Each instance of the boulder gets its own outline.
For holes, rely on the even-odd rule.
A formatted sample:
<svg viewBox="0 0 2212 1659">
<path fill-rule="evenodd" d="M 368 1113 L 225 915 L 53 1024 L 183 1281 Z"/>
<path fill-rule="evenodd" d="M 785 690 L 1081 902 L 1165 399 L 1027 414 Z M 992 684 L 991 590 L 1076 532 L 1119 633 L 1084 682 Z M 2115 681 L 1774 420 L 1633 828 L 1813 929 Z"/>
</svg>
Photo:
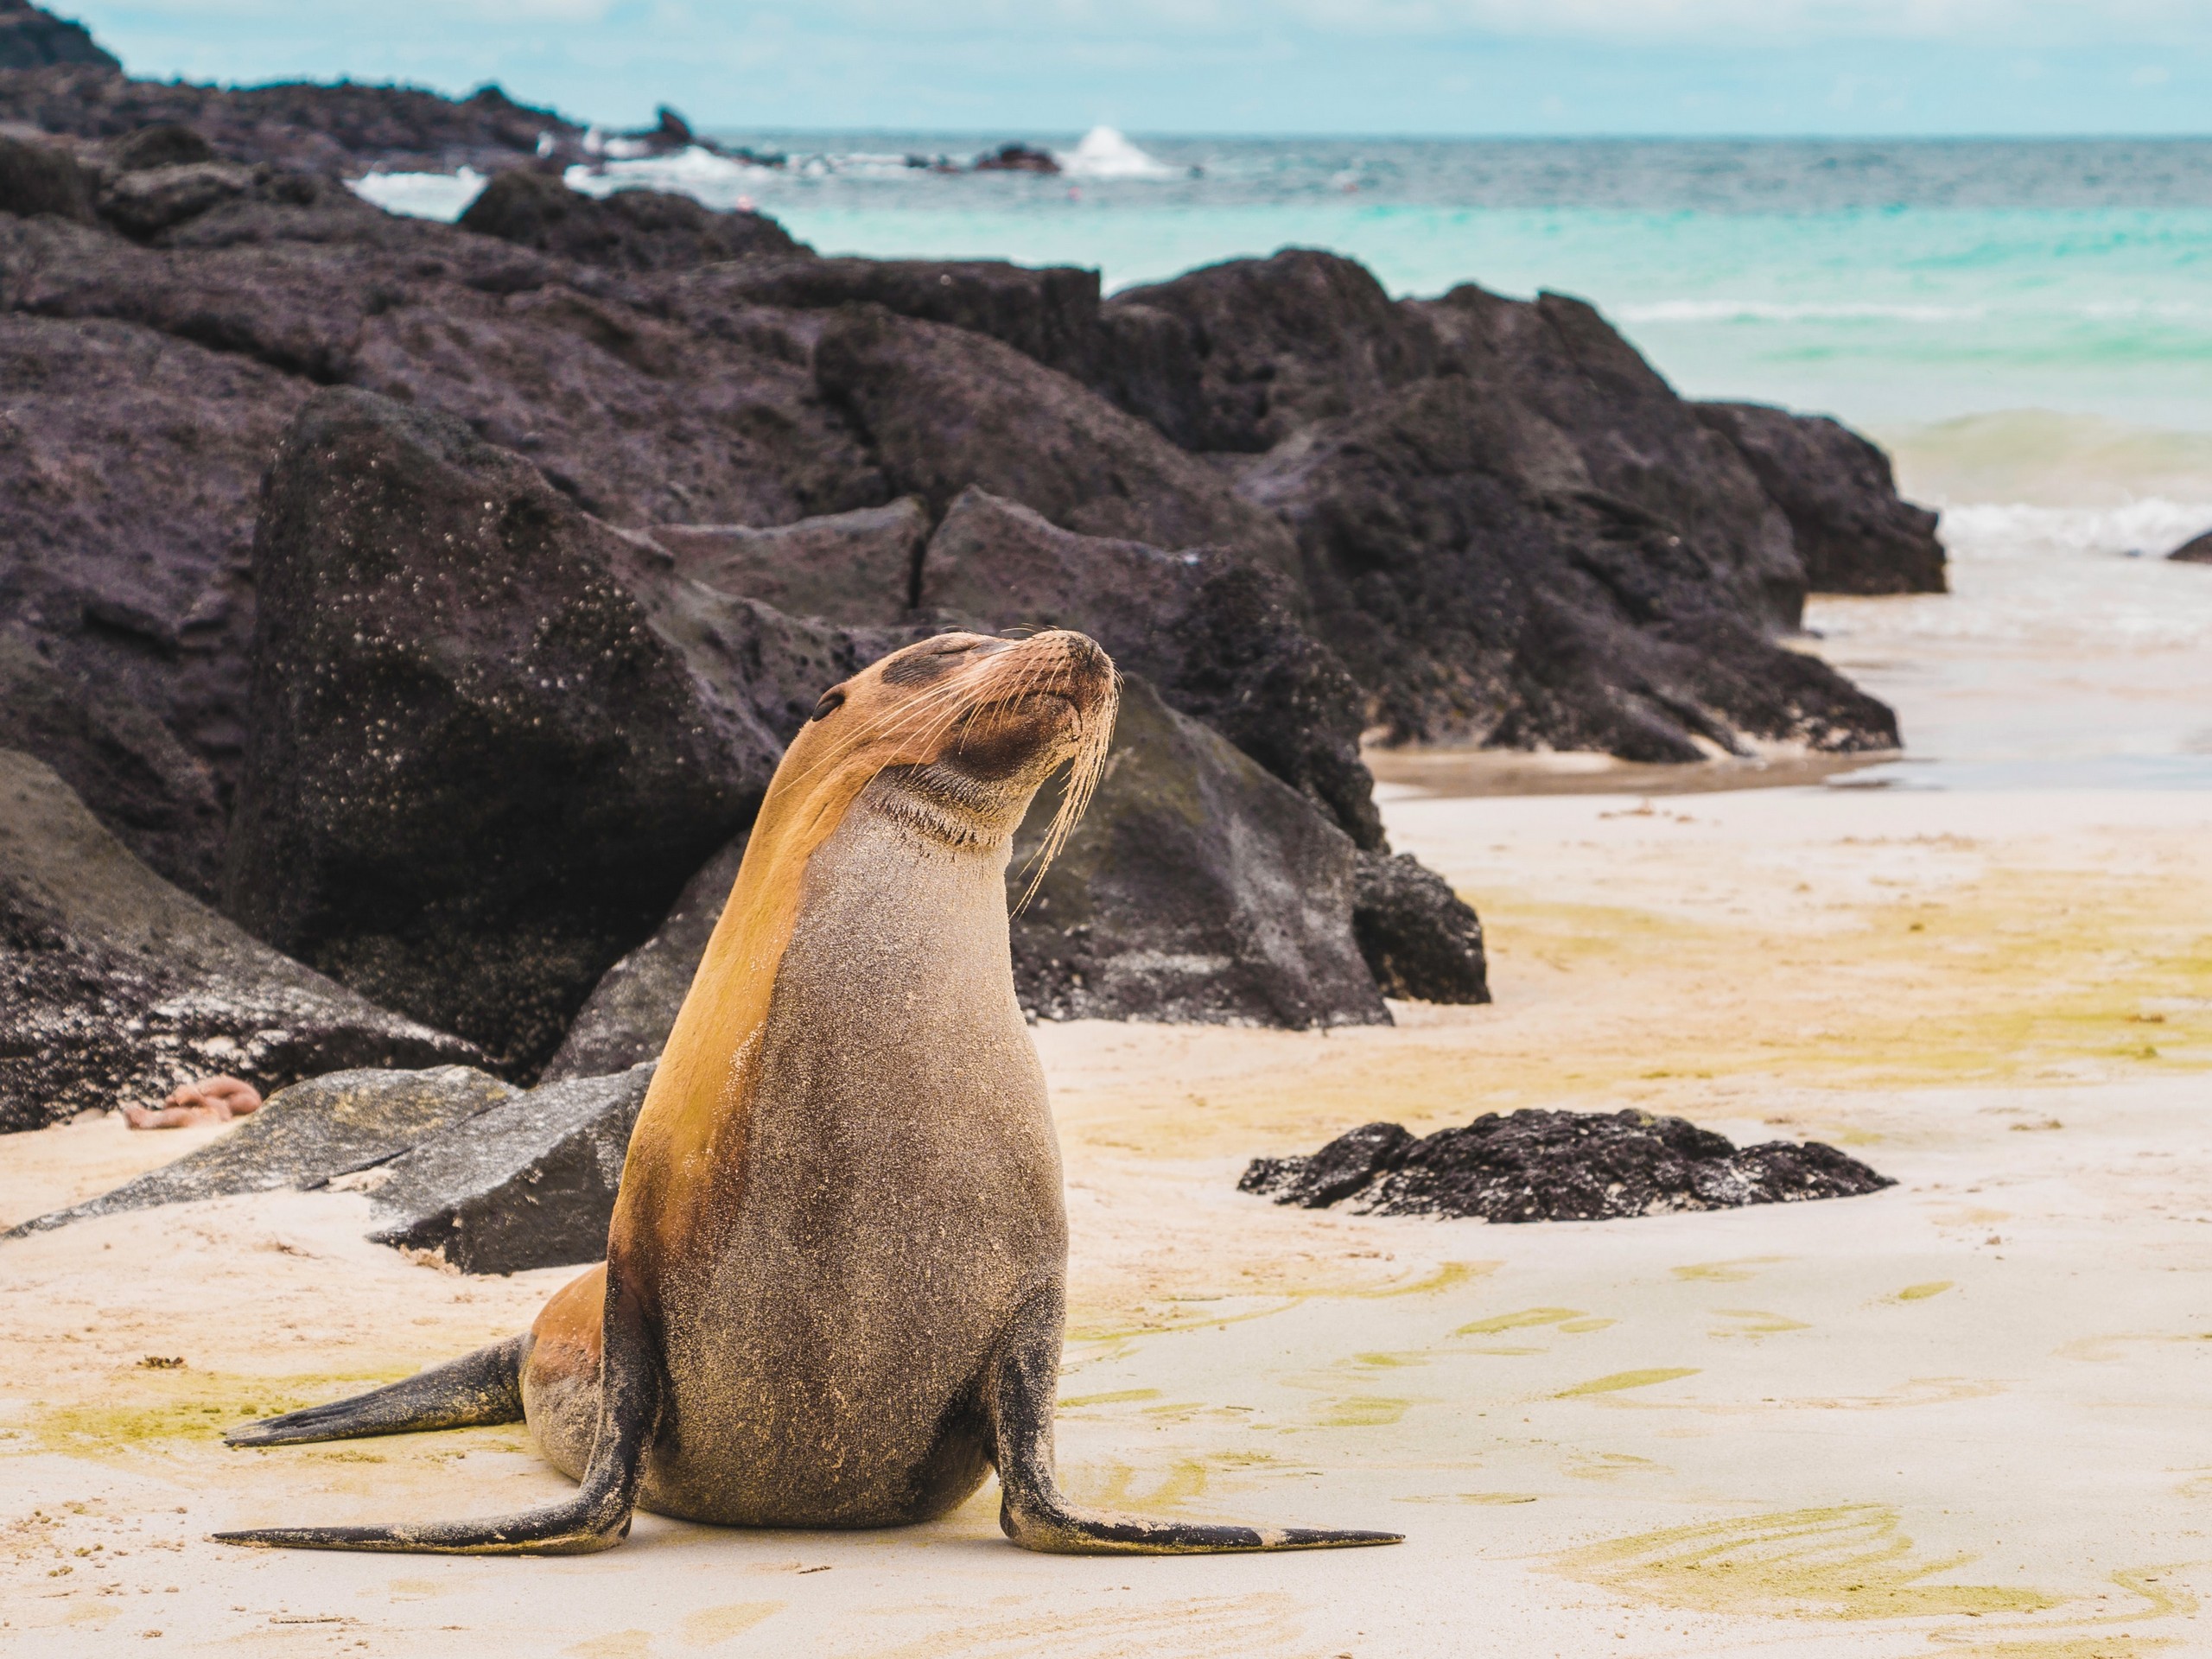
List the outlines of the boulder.
<svg viewBox="0 0 2212 1659">
<path fill-rule="evenodd" d="M 130 237 L 146 240 L 222 204 L 249 195 L 259 181 L 254 169 L 232 162 L 210 160 L 166 166 L 149 167 L 120 174 L 101 191 L 98 205 L 99 216 Z"/>
<path fill-rule="evenodd" d="M 1484 399 L 1497 401 L 1514 428 L 1518 461 L 1528 486 L 1542 493 L 1590 501 L 1610 518 L 1626 513 L 1684 537 L 1718 594 L 1753 628 L 1794 629 L 1800 620 L 1806 578 L 1787 522 L 1736 447 L 1710 429 L 1593 307 L 1569 296 L 1546 292 L 1532 302 L 1510 301 L 1466 283 L 1435 301 L 1404 302 L 1436 334 L 1439 369 L 1474 381 Z"/>
<path fill-rule="evenodd" d="M 1360 949 L 1382 993 L 1388 997 L 1452 1004 L 1476 1004 L 1490 1002 L 1483 935 L 1478 915 L 1440 876 L 1421 864 L 1412 855 L 1362 850 L 1355 877 L 1353 928 Z"/>
<path fill-rule="evenodd" d="M 1058 175 L 1062 170 L 1057 160 L 1047 151 L 1018 143 L 1007 143 L 997 149 L 980 155 L 972 164 L 971 170 L 978 172 L 1020 172 L 1044 175 Z"/>
<path fill-rule="evenodd" d="M 1310 1156 L 1255 1159 L 1238 1184 L 1242 1190 L 1311 1209 L 1342 1203 L 1360 1213 L 1478 1218 L 1500 1223 L 1605 1219 L 1863 1195 L 1896 1184 L 1824 1142 L 1770 1142 L 1738 1149 L 1725 1137 L 1678 1118 L 1627 1109 L 1610 1114 L 1524 1109 L 1507 1115 L 1484 1114 L 1470 1124 L 1415 1138 L 1396 1123 L 1374 1122 L 1349 1132 Z"/>
<path fill-rule="evenodd" d="M 1347 417 L 1323 423 L 1256 464 L 1239 487 L 1282 516 L 1299 537 L 1315 630 L 1338 654 L 1370 697 L 1370 718 L 1394 740 L 1607 751 L 1628 760 L 1679 762 L 1778 743 L 1834 753 L 1895 747 L 1894 715 L 1820 661 L 1775 642 L 1725 519 L 1671 518 L 1599 484 L 1580 448 L 1609 452 L 1627 435 L 1594 429 L 1574 435 L 1497 383 L 1459 372 L 1414 382 Z M 1732 448 L 1692 421 L 1702 442 L 1719 447 L 1750 490 L 1758 486 Z"/>
<path fill-rule="evenodd" d="M 1089 389 L 996 340 L 956 327 L 903 318 L 873 305 L 842 308 L 825 321 L 815 349 L 815 376 L 823 396 L 854 420 L 897 489 L 922 496 L 940 514 L 970 485 L 1029 507 L 1067 530 L 1173 549 L 1210 544 L 1233 548 L 1280 569 L 1291 569 L 1295 556 L 1279 523 L 1238 499 L 1219 475 Z"/>
<path fill-rule="evenodd" d="M 1179 319 L 1197 370 L 1194 401 L 1177 409 L 1134 389 L 1159 385 L 1157 378 L 1133 368 L 1115 375 L 1127 404 L 1186 447 L 1207 450 L 1263 452 L 1317 421 L 1343 416 L 1380 394 L 1434 372 L 1438 350 L 1432 332 L 1419 315 L 1394 304 L 1373 275 L 1356 261 L 1319 250 L 1287 249 L 1266 259 L 1238 259 L 1193 270 L 1166 282 L 1125 289 L 1104 308 L 1110 316 L 1142 309 Z M 1116 340 L 1148 356 L 1157 323 L 1116 329 Z"/>
<path fill-rule="evenodd" d="M 28 756 L 0 749 L 0 1130 L 32 1128 L 119 1103 L 156 1104 L 179 1084 L 217 1071 L 241 1077 L 268 1095 L 304 1077 L 349 1067 L 438 1065 L 482 1058 L 469 1043 L 385 1010 L 272 950 L 149 871 L 96 821 L 55 772 Z"/>
<path fill-rule="evenodd" d="M 246 1192 L 324 1186 L 339 1178 L 378 1167 L 440 1134 L 517 1096 L 512 1085 L 464 1065 L 413 1071 L 348 1070 L 283 1089 L 229 1132 L 173 1162 L 140 1176 L 106 1194 L 33 1219 L 14 1229 L 10 1236 L 41 1230 L 92 1217 Z"/>
<path fill-rule="evenodd" d="M 789 614 L 858 626 L 893 626 L 906 621 L 912 604 L 924 544 L 930 536 L 930 518 L 918 498 L 906 497 L 887 506 L 866 508 L 766 528 L 691 524 L 652 526 L 650 540 L 669 555 L 674 574 L 727 593 L 753 598 Z"/>
<path fill-rule="evenodd" d="M 1069 267 L 1027 267 L 995 260 L 932 261 L 849 257 L 763 257 L 688 275 L 662 288 L 670 306 L 695 314 L 712 306 L 751 305 L 823 312 L 851 303 L 872 303 L 902 316 L 948 325 L 997 340 L 1037 361 L 1078 378 L 1089 378 L 1100 355 L 1100 280 L 1096 270 Z"/>
<path fill-rule="evenodd" d="M 0 630 L 0 724 L 10 743 L 51 768 L 102 823 L 160 876 L 200 898 L 214 896 L 225 821 L 210 770 L 149 712 L 111 687 L 89 682 L 54 664 L 27 635 Z"/>
<path fill-rule="evenodd" d="M 814 618 L 791 617 L 755 599 L 733 594 L 683 577 L 665 552 L 650 537 L 622 536 L 613 567 L 660 638 L 681 656 L 701 696 L 728 721 L 760 734 L 778 755 L 815 709 L 822 691 L 890 652 L 940 630 L 918 623 L 893 627 L 848 627 Z"/>
<path fill-rule="evenodd" d="M 351 1183 L 371 1194 L 380 1213 L 373 1240 L 397 1247 L 423 1250 L 463 1272 L 499 1274 L 595 1261 L 603 1257 L 630 1136 L 654 1071 L 650 1060 L 620 1073 L 549 1084 L 507 1098 L 442 1130 Z"/>
<path fill-rule="evenodd" d="M 456 420 L 346 389 L 318 393 L 287 434 L 272 463 L 256 536 L 251 741 L 229 846 L 226 907 L 261 936 L 378 1001 L 447 1025 L 482 1045 L 500 1068 L 528 1072 L 543 1063 L 606 968 L 649 932 L 683 881 L 755 811 L 781 747 L 741 700 L 702 684 L 613 571 L 632 544 L 588 516 L 519 457 L 484 442 Z"/>
<path fill-rule="evenodd" d="M 1753 404 L 1705 403 L 1692 405 L 1700 419 L 1733 444 L 1787 518 L 1812 592 L 1862 594 L 1947 592 L 1944 550 L 1936 535 L 1937 515 L 1899 497 L 1888 458 L 1878 448 L 1835 421 Z"/>
<path fill-rule="evenodd" d="M 27 217 L 45 214 L 80 220 L 90 220 L 96 179 L 67 149 L 59 144 L 0 133 L 0 213 Z M 4 16 L 0 16 L 0 50 L 5 47 Z"/>
<path fill-rule="evenodd" d="M 658 1058 L 664 1047 L 737 877 L 747 837 L 742 834 L 709 860 L 685 887 L 655 933 L 612 966 L 594 989 L 542 1077 L 546 1083 L 606 1076 Z"/>
<path fill-rule="evenodd" d="M 1194 344 L 1192 325 L 1172 311 L 1142 303 L 1126 292 L 1100 307 L 1093 365 L 1086 381 L 1111 402 L 1155 427 L 1179 447 L 1193 450 L 1205 448 L 1209 412 L 1201 359 Z"/>
<path fill-rule="evenodd" d="M 82 66 L 110 73 L 119 73 L 121 66 L 115 57 L 97 44 L 84 24 L 59 17 L 24 0 L 0 0 L 0 71 L 35 70 L 56 66 Z"/>
<path fill-rule="evenodd" d="M 124 173 L 147 168 L 161 168 L 218 161 L 216 150 L 201 134 L 189 127 L 171 122 L 154 124 L 142 128 L 109 146 L 108 155 L 117 169 Z"/>
<path fill-rule="evenodd" d="M 1123 671 L 1146 676 L 1173 708 L 1205 721 L 1270 771 L 1324 807 L 1363 848 L 1382 844 L 1370 776 L 1358 753 L 1363 699 L 1334 654 L 1307 634 L 1294 613 L 1295 595 L 1281 575 L 1224 548 L 1199 548 L 1168 552 L 1138 543 L 1064 531 L 1030 509 L 971 486 L 952 503 L 924 555 L 918 597 L 924 609 L 995 628 L 1069 626 L 1097 639 Z"/>
<path fill-rule="evenodd" d="M 1388 1022 L 1390 1017 L 1356 943 L 1352 922 L 1357 852 L 1351 840 L 1313 804 L 1205 726 L 1171 709 L 1141 677 L 1127 677 L 1109 767 L 1087 813 L 1011 928 L 1016 987 L 1024 1007 L 1042 1017 L 1130 1019 L 1302 1028 Z M 1057 798 L 1048 785 L 1017 836 L 1007 879 L 1011 899 L 1027 891 Z"/>
<path fill-rule="evenodd" d="M 617 270 L 650 271 L 677 269 L 757 256 L 803 254 L 808 251 L 768 216 L 748 211 L 717 212 L 690 197 L 643 189 L 625 189 L 599 199 L 572 189 L 556 175 L 518 167 L 496 175 L 459 219 L 461 228 L 560 257 Z"/>
<path fill-rule="evenodd" d="M 269 368 L 118 321 L 60 321 L 0 314 L 0 382 L 9 388 L 0 434 L 0 610 L 71 686 L 137 705 L 162 723 L 213 776 L 218 801 L 226 805 L 242 752 L 251 615 L 250 563 L 254 491 L 270 450 L 308 388 Z M 159 855 L 129 817 L 105 820 L 167 873 L 194 886 L 219 852 L 219 823 L 188 810 L 161 833 L 178 846 L 175 858 Z M 105 814 L 111 798 L 28 731 L 8 740 L 48 756 Z"/>
<path fill-rule="evenodd" d="M 2168 557 L 2176 562 L 2212 564 L 2212 531 L 2209 531 L 2185 543 L 2172 551 Z"/>
</svg>

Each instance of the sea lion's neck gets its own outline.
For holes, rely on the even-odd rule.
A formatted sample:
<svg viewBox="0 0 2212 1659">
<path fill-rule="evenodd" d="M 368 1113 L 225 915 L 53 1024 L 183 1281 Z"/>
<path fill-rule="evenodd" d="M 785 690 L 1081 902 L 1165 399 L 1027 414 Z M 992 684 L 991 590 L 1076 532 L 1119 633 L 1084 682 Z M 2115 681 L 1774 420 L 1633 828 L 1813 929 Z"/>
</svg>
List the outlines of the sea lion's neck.
<svg viewBox="0 0 2212 1659">
<path fill-rule="evenodd" d="M 1011 836 L 1026 812 L 1031 795 L 1011 800 L 1003 791 L 993 791 L 962 772 L 941 765 L 888 768 L 870 782 L 851 810 L 855 812 L 874 812 L 927 842 L 957 852 L 997 857 L 1002 867 L 1010 851 Z"/>
</svg>

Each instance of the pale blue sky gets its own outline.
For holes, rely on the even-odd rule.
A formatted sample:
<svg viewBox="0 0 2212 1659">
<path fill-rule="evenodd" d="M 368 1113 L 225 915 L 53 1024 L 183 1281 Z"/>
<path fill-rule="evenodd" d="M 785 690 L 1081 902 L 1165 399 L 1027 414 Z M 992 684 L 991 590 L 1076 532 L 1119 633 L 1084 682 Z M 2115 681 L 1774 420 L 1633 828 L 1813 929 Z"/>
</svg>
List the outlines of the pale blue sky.
<svg viewBox="0 0 2212 1659">
<path fill-rule="evenodd" d="M 1781 134 L 2174 133 L 2212 130 L 2212 0 L 58 0 L 139 73 L 243 81 L 302 76 L 408 80 L 455 92 L 495 79 L 517 97 L 610 124 L 637 124 L 663 99 L 708 127 L 912 129 L 1016 135 L 1071 132 L 1103 121 L 1139 133 L 1564 134 Z"/>
</svg>

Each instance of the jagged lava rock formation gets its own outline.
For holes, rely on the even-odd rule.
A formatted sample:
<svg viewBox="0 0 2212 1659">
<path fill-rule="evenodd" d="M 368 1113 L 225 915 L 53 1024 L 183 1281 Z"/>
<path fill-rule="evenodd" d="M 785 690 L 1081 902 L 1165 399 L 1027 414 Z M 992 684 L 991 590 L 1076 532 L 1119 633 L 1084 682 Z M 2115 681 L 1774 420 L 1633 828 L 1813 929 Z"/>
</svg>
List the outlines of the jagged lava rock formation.
<svg viewBox="0 0 2212 1659">
<path fill-rule="evenodd" d="M 1604 1219 L 1863 1195 L 1896 1184 L 1824 1142 L 1771 1142 L 1738 1149 L 1725 1137 L 1681 1119 L 1627 1109 L 1610 1114 L 1524 1109 L 1416 1137 L 1395 1123 L 1376 1122 L 1348 1132 L 1312 1155 L 1255 1159 L 1239 1182 L 1240 1190 L 1312 1209 L 1342 1204 L 1363 1214 L 1478 1218 L 1499 1223 Z"/>
<path fill-rule="evenodd" d="M 1230 916 L 1192 960 L 1252 951 L 1250 982 L 1209 995 L 1133 976 L 1155 886 L 1127 835 L 1070 890 L 1021 923 L 1031 1007 L 1310 1022 L 1376 1016 L 1381 993 L 1469 1001 L 1484 995 L 1479 925 L 1445 886 L 1389 854 L 1360 737 L 1602 749 L 1676 760 L 1777 743 L 1844 751 L 1894 745 L 1891 713 L 1786 640 L 1809 579 L 1925 585 L 1931 543 L 1870 448 L 1828 423 L 1681 401 L 1591 308 L 1560 296 L 1392 300 L 1357 263 L 1312 250 L 1231 263 L 1102 300 L 1096 273 L 975 262 L 822 259 L 766 220 L 638 192 L 589 200 L 554 175 L 583 151 L 580 128 L 488 90 L 467 99 L 357 86 L 225 89 L 131 80 L 15 2 L 0 37 L 66 42 L 1 79 L 0 256 L 0 714 L 134 853 L 363 994 L 458 1030 L 524 1080 L 566 1042 L 576 1012 L 747 823 L 773 760 L 823 685 L 931 629 L 1059 623 L 1096 632 L 1184 728 L 1153 796 L 1208 802 L 1194 857 Z M 344 185 L 369 166 L 467 164 L 499 175 L 458 226 L 385 215 Z M 1319 909 L 1233 868 L 1262 812 L 1287 843 L 1333 846 Z M 576 1052 L 636 1055 L 669 1000 L 664 985 Z M 1262 936 L 1304 953 L 1271 990 Z M 1245 764 L 1281 793 L 1216 786 Z M 671 117 L 649 143 L 690 142 Z"/>
</svg>

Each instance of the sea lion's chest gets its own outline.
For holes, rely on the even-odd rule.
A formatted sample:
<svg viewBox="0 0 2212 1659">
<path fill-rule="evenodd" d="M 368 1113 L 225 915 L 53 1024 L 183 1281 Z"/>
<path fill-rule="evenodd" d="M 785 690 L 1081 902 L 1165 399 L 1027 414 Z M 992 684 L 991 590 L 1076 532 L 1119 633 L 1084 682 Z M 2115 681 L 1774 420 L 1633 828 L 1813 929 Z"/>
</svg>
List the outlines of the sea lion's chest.
<svg viewBox="0 0 2212 1659">
<path fill-rule="evenodd" d="M 734 1459 L 779 1485 L 799 1478 L 867 1485 L 920 1459 L 1024 1295 L 1063 1273 L 1066 1243 L 1058 1151 L 1036 1053 L 1013 992 L 1005 918 L 1003 854 L 956 853 L 858 812 L 815 854 L 799 919 L 780 964 L 747 1111 L 742 1160 L 661 1288 L 678 1433 L 685 1461 Z"/>
</svg>

